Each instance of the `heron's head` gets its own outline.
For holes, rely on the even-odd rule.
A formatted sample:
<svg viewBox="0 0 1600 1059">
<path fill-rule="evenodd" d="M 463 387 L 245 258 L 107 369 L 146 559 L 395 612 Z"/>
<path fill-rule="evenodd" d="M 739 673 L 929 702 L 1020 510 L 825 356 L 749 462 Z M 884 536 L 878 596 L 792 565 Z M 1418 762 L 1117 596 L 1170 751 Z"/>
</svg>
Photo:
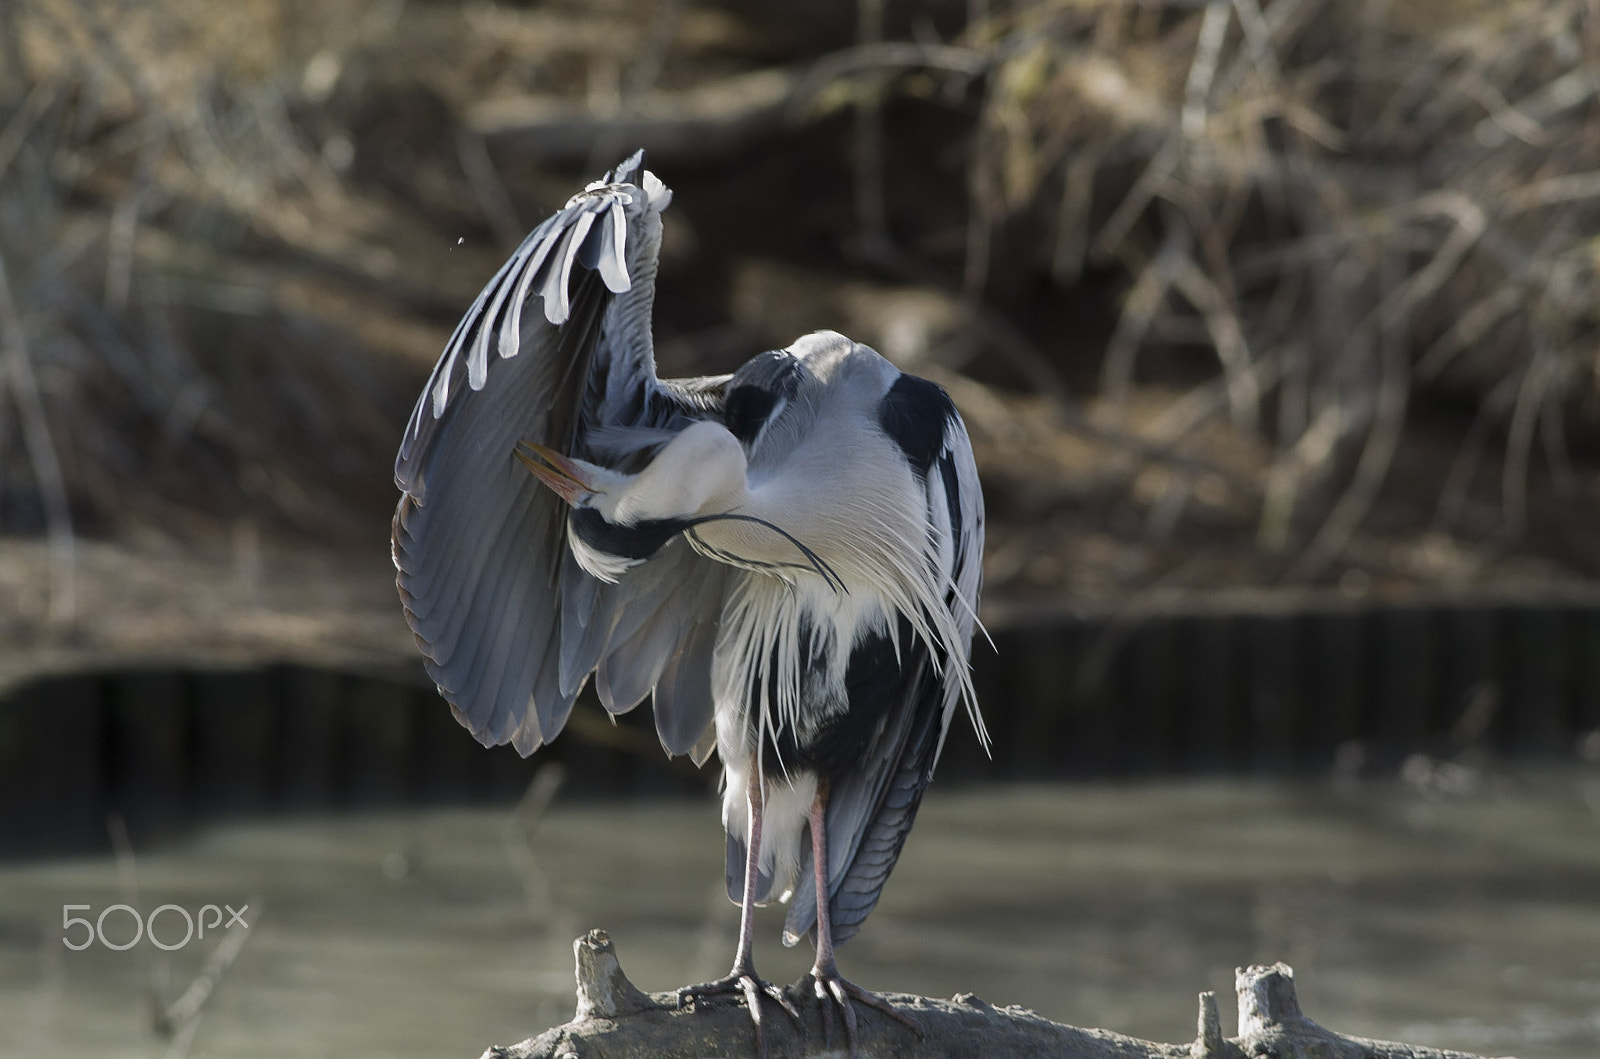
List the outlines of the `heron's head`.
<svg viewBox="0 0 1600 1059">
<path fill-rule="evenodd" d="M 750 492 L 745 451 L 736 437 L 721 423 L 700 420 L 672 436 L 640 472 L 629 474 L 579 459 L 565 457 L 544 446 L 520 442 L 516 454 L 526 467 L 571 507 L 569 543 L 581 567 L 594 576 L 613 583 L 631 567 L 652 557 L 673 537 L 686 532 L 695 549 L 718 561 L 771 573 L 801 567 L 815 571 L 824 581 L 842 591 L 843 585 L 835 571 L 808 546 L 764 514 Z"/>
<path fill-rule="evenodd" d="M 521 442 L 516 453 L 527 468 L 574 509 L 593 509 L 608 523 L 626 527 L 644 522 L 694 518 L 733 503 L 745 486 L 746 458 L 738 440 L 719 423 L 704 421 L 690 425 L 669 440 L 640 472 L 630 475 L 587 461 L 563 456 L 542 445 Z"/>
<path fill-rule="evenodd" d="M 590 462 L 561 455 L 544 446 L 522 441 L 515 454 L 530 471 L 573 509 L 570 519 L 574 552 L 587 571 L 606 580 L 615 580 L 623 570 L 654 555 L 672 537 L 710 517 L 719 517 L 739 505 L 746 489 L 746 459 L 740 442 L 720 423 L 705 421 L 692 424 L 672 437 L 639 473 L 628 474 Z"/>
</svg>

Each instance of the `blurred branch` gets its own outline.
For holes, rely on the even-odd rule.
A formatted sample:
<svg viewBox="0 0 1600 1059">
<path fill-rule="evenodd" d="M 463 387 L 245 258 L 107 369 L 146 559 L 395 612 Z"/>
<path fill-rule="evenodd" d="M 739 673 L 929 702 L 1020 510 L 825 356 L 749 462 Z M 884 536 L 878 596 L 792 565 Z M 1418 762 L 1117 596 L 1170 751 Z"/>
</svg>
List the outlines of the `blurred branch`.
<svg viewBox="0 0 1600 1059">
<path fill-rule="evenodd" d="M 643 90 L 618 113 L 594 114 L 586 104 L 552 96 L 502 97 L 470 107 L 467 124 L 492 142 L 553 161 L 582 161 L 590 157 L 597 142 L 641 144 L 658 156 L 703 158 L 730 153 L 781 135 L 785 124 L 800 121 L 829 87 L 853 76 L 899 69 L 930 68 L 975 78 L 989 68 L 992 60 L 981 52 L 950 46 L 902 42 L 881 42 L 841 50 L 816 61 L 803 73 L 781 68 L 765 68 L 685 88 Z"/>
<path fill-rule="evenodd" d="M 621 115 L 596 116 L 582 104 L 554 97 L 530 96 L 497 99 L 472 106 L 467 113 L 467 126 L 494 144 L 552 162 L 581 162 L 589 157 L 600 140 L 644 145 L 654 158 L 680 159 L 721 157 L 782 135 L 784 116 L 793 100 L 802 76 L 790 70 L 767 68 L 682 90 L 653 90 L 640 97 Z"/>
<path fill-rule="evenodd" d="M 131 186 L 113 209 L 107 237 L 107 261 L 104 299 L 107 306 L 114 314 L 126 309 L 132 282 L 135 244 L 141 212 L 152 196 L 156 169 L 167 146 L 168 126 L 160 111 L 151 111 L 141 121 L 142 141 Z"/>
<path fill-rule="evenodd" d="M 76 614 L 75 567 L 75 537 L 65 482 L 29 355 L 27 330 L 18 307 L 4 255 L 0 253 L 0 339 L 5 347 L 1 351 L 0 399 L 9 394 L 18 415 L 24 442 L 44 507 L 50 544 L 51 566 L 49 621 L 58 626 L 70 622 Z"/>
<path fill-rule="evenodd" d="M 1551 382 L 1552 358 L 1550 350 L 1539 348 L 1523 375 L 1512 410 L 1508 431 L 1502 478 L 1502 498 L 1508 530 L 1512 536 L 1521 536 L 1526 527 L 1527 503 L 1527 480 L 1535 427 L 1543 412 Z"/>
<path fill-rule="evenodd" d="M 542 924 L 548 921 L 552 912 L 548 879 L 540 866 L 533 839 L 550 806 L 566 779 L 566 769 L 560 762 L 550 762 L 540 767 L 516 806 L 506 818 L 501 837 L 503 852 L 522 889 L 526 911 L 533 923 Z"/>
<path fill-rule="evenodd" d="M 260 923 L 264 902 L 260 896 L 252 894 L 240 910 L 250 909 L 256 923 L 227 928 L 221 941 L 208 953 L 200 970 L 182 994 L 158 1014 L 158 1029 L 165 1035 L 175 1038 L 173 1053 L 180 1055 L 185 1054 L 205 1006 L 249 939 L 250 932 Z"/>
<path fill-rule="evenodd" d="M 637 146 L 618 119 L 633 112 L 637 103 L 656 85 L 666 59 L 677 36 L 686 0 L 660 0 L 640 46 L 627 65 L 617 98 L 615 111 L 609 115 L 614 122 L 593 141 L 585 167 L 590 172 L 604 171 Z"/>
<path fill-rule="evenodd" d="M 856 103 L 854 127 L 854 194 L 858 229 L 857 238 L 864 244 L 886 246 L 890 239 L 884 195 L 884 139 L 880 92 L 874 88 L 861 93 Z M 868 47 L 882 43 L 883 0 L 857 0 L 857 38 L 859 47 Z"/>
<path fill-rule="evenodd" d="M 3 52 L 5 67 L 7 71 L 7 95 L 14 97 L 22 95 L 32 84 L 30 65 L 22 47 L 17 12 L 19 0 L 0 0 L 0 48 Z"/>
<path fill-rule="evenodd" d="M 930 69 L 973 79 L 990 71 L 997 57 L 979 49 L 923 42 L 901 41 L 872 41 L 830 53 L 815 61 L 797 86 L 790 104 L 790 120 L 797 120 L 804 116 L 804 111 L 815 104 L 828 88 L 844 80 L 864 74 L 916 69 Z"/>
<path fill-rule="evenodd" d="M 1142 352 L 1195 340 L 1197 323 L 1216 354 L 1236 432 L 1251 433 L 1275 384 L 1279 454 L 1265 478 L 1257 543 L 1271 552 L 1287 548 L 1296 502 L 1314 481 L 1341 484 L 1295 571 L 1312 577 L 1345 548 L 1374 505 L 1405 430 L 1414 385 L 1475 393 L 1486 415 L 1466 448 L 1503 436 L 1507 449 L 1500 490 L 1509 526 L 1522 527 L 1530 501 L 1530 461 L 1537 438 L 1558 491 L 1577 481 L 1568 444 L 1587 444 L 1600 417 L 1579 380 L 1590 378 L 1600 277 L 1589 242 L 1600 223 L 1600 142 L 1582 132 L 1583 113 L 1600 89 L 1581 41 L 1594 40 L 1593 9 L 1585 0 L 1537 0 L 1515 20 L 1462 8 L 1425 20 L 1397 4 L 1352 9 L 1320 0 L 1208 0 L 1154 4 L 1163 17 L 1135 21 L 1110 1 L 1065 9 L 1026 3 L 966 32 L 995 60 L 994 78 L 1026 86 L 981 113 L 969 179 L 968 290 L 994 255 L 1027 253 L 1027 226 L 1049 215 L 1043 197 L 1000 194 L 1020 166 L 1040 189 L 1061 182 L 1048 254 L 1057 283 L 1075 282 L 1087 261 L 1126 278 L 1121 311 L 1100 361 L 1101 397 L 1126 416 Z M 1455 472 L 1441 480 L 1443 510 L 1457 510 L 1467 479 Z M 1170 528 L 1182 493 L 1167 491 L 1154 525 Z M 1490 400 L 1504 381 L 1513 380 L 1515 400 Z M 1004 245 L 991 234 L 1012 222 Z M 1552 155 L 1556 142 L 1584 146 Z M 1047 41 L 1054 59 L 1036 63 Z M 1492 53 L 1473 43 L 1494 37 Z"/>
<path fill-rule="evenodd" d="M 1406 299 L 1393 300 L 1394 311 L 1383 314 L 1374 331 L 1381 365 L 1373 423 L 1367 437 L 1351 481 L 1316 535 L 1291 569 L 1291 577 L 1314 578 L 1321 574 L 1343 551 L 1371 507 L 1389 471 L 1400 437 L 1410 392 L 1410 353 L 1404 341 Z M 1386 287 L 1396 286 L 1395 278 L 1402 268 L 1395 254 L 1386 256 L 1383 279 Z M 1351 341 L 1363 341 L 1371 332 L 1362 327 L 1356 331 Z"/>
<path fill-rule="evenodd" d="M 482 137 L 468 128 L 460 128 L 456 134 L 457 155 L 483 215 L 503 252 L 509 254 L 521 243 L 525 233 L 505 186 L 494 165 Z"/>
<path fill-rule="evenodd" d="M 1231 5 L 1229 0 L 1211 0 L 1205 7 L 1189 72 L 1181 116 L 1181 126 L 1185 136 L 1198 139 L 1204 132 L 1209 102 L 1208 98 L 1215 75 L 1223 43 L 1231 18 Z"/>
</svg>

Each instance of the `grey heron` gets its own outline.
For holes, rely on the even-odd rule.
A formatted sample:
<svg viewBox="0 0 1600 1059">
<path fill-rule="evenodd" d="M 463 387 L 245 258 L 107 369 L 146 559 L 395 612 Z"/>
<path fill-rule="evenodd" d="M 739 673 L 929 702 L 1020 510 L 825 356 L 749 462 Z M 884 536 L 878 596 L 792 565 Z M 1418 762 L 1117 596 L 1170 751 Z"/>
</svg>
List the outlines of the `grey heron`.
<svg viewBox="0 0 1600 1059">
<path fill-rule="evenodd" d="M 754 357 L 731 375 L 682 380 L 656 378 L 650 318 L 667 188 L 645 169 L 639 152 L 540 223 L 483 289 L 452 335 L 407 425 L 394 471 L 402 494 L 393 524 L 393 555 L 406 614 L 430 674 L 459 721 L 486 745 L 510 743 L 525 756 L 557 735 L 590 675 L 606 710 L 625 713 L 652 695 L 655 725 L 665 752 L 705 762 L 714 748 L 723 767 L 728 893 L 743 909 L 734 966 L 726 978 L 682 991 L 681 1003 L 725 993 L 746 998 L 762 1050 L 762 997 L 799 1016 L 783 992 L 757 978 L 753 958 L 753 906 L 786 899 L 785 945 L 810 935 L 817 955 L 807 984 L 821 1006 L 828 1035 L 838 1006 L 852 1055 L 857 1048 L 854 1000 L 911 1020 L 839 975 L 833 952 L 871 912 L 903 846 L 955 714 L 964 708 L 986 744 L 968 667 L 980 585 L 985 513 L 968 435 L 946 392 L 837 333 L 819 332 Z"/>
</svg>

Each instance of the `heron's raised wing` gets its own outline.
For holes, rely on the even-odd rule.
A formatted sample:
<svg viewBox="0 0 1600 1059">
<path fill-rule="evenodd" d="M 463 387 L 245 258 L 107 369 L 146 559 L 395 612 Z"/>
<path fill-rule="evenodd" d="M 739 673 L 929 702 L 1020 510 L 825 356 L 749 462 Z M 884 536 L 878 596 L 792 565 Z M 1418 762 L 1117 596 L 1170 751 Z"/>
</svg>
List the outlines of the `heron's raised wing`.
<svg viewBox="0 0 1600 1059">
<path fill-rule="evenodd" d="M 934 645 L 910 633 L 909 623 L 901 619 L 902 664 L 894 701 L 864 765 L 829 791 L 826 823 L 829 878 L 829 914 L 835 944 L 853 936 L 877 902 L 911 828 L 956 711 L 971 694 L 966 672 L 980 586 L 985 506 L 966 429 L 942 390 L 925 383 L 930 404 L 920 415 L 946 414 L 943 433 L 924 457 L 908 453 L 926 494 L 928 524 L 927 559 L 949 577 L 943 605 L 948 609 L 958 642 Z M 807 846 L 784 927 L 784 944 L 792 945 L 816 927 L 815 881 Z M 980 740 L 988 741 L 974 702 L 968 703 Z"/>
<path fill-rule="evenodd" d="M 708 654 L 698 630 L 718 612 L 722 582 L 713 565 L 677 541 L 616 586 L 599 582 L 580 569 L 566 544 L 567 508 L 513 457 L 517 441 L 526 440 L 584 457 L 589 432 L 627 433 L 656 434 L 715 411 L 721 396 L 715 381 L 665 385 L 655 377 L 649 320 L 661 225 L 670 193 L 642 167 L 641 152 L 580 194 L 534 230 L 479 295 L 455 330 L 407 425 L 394 473 L 403 494 L 393 523 L 393 552 L 403 604 L 430 674 L 464 726 L 487 745 L 511 742 L 525 755 L 560 732 L 583 682 L 599 666 L 602 698 L 614 712 L 630 709 L 657 687 L 658 728 L 670 753 L 686 752 L 710 722 L 711 702 L 693 701 L 687 690 L 710 678 Z"/>
</svg>

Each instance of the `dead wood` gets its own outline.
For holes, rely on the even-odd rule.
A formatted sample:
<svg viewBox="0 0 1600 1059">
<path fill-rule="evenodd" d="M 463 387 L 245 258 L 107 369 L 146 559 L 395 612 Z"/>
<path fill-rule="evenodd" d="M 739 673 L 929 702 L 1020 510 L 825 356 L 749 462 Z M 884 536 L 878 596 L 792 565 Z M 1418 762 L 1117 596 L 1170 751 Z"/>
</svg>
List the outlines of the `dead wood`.
<svg viewBox="0 0 1600 1059">
<path fill-rule="evenodd" d="M 946 1000 L 894 993 L 883 996 L 920 1023 L 923 1037 L 873 1011 L 859 1007 L 861 1059 L 927 1059 L 1004 1056 L 1079 1059 L 1241 1059 L 1245 1056 L 1299 1059 L 1479 1059 L 1465 1053 L 1343 1036 L 1322 1028 L 1300 1013 L 1291 967 L 1280 963 L 1236 970 L 1239 1037 L 1223 1038 L 1214 992 L 1200 993 L 1197 1040 L 1184 1043 L 1157 1043 L 1106 1031 L 1060 1025 L 1018 1006 L 996 1007 L 968 992 Z M 593 930 L 575 941 L 578 1008 L 574 1020 L 515 1045 L 489 1048 L 481 1059 L 700 1059 L 719 1056 L 750 1059 L 757 1054 L 750 1018 L 741 1003 L 679 1009 L 673 993 L 645 994 L 628 982 L 606 932 Z M 766 1019 L 768 1059 L 845 1054 L 836 1027 L 831 1045 L 824 1042 L 821 1017 L 808 997 L 793 995 L 807 1020 L 799 1030 L 780 1016 Z"/>
</svg>

